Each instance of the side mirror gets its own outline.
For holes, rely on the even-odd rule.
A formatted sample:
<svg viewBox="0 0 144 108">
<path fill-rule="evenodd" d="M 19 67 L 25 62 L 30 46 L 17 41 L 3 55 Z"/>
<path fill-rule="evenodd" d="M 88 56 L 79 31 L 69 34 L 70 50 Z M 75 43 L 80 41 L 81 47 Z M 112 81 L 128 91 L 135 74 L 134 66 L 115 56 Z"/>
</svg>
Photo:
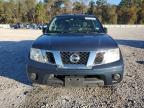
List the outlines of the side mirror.
<svg viewBox="0 0 144 108">
<path fill-rule="evenodd" d="M 104 32 L 107 33 L 108 33 L 108 30 L 105 26 L 104 28 Z"/>
<path fill-rule="evenodd" d="M 47 31 L 47 25 L 45 25 L 44 27 L 43 25 L 42 32 L 44 35 Z"/>
</svg>

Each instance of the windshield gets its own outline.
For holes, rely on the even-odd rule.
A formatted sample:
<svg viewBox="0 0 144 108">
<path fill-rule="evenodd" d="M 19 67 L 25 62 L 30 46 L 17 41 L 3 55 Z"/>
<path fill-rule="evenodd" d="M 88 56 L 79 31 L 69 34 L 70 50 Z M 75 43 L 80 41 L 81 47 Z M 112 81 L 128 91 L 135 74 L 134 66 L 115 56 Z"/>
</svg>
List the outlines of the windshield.
<svg viewBox="0 0 144 108">
<path fill-rule="evenodd" d="M 99 21 L 94 17 L 82 17 L 84 18 L 78 17 L 73 17 L 75 18 L 67 17 L 69 18 L 63 17 L 57 17 L 53 19 L 50 24 L 48 29 L 48 33 L 103 33 L 103 29 Z"/>
</svg>

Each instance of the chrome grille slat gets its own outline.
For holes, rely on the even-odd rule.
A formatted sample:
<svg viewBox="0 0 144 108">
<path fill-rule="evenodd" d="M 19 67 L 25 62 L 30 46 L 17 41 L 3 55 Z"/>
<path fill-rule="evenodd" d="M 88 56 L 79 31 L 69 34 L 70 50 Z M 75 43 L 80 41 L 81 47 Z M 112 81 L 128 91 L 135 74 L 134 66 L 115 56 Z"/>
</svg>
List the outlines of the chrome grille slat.
<svg viewBox="0 0 144 108">
<path fill-rule="evenodd" d="M 60 52 L 58 51 L 53 51 L 54 59 L 55 57 L 56 65 L 59 67 L 57 68 L 62 68 L 63 66 L 62 60 L 60 54 Z"/>
</svg>

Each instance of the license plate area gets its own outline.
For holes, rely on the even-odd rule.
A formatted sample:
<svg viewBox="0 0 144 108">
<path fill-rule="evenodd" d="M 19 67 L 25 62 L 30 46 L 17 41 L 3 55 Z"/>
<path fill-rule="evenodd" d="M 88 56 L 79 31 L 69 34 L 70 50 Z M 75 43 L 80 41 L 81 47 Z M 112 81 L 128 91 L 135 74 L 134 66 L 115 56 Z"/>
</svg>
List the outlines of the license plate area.
<svg viewBox="0 0 144 108">
<path fill-rule="evenodd" d="M 84 86 L 84 77 L 82 76 L 65 76 L 65 86 Z"/>
</svg>

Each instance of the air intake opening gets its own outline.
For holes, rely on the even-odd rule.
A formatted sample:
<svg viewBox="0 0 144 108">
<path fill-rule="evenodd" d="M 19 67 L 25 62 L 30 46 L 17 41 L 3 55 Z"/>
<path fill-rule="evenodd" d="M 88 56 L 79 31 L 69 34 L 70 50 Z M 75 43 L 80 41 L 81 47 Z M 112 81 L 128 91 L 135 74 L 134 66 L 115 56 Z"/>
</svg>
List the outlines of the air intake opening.
<svg viewBox="0 0 144 108">
<path fill-rule="evenodd" d="M 53 64 L 55 64 L 55 60 L 53 55 L 54 54 L 50 52 L 46 52 L 46 54 L 48 59 L 48 63 L 49 62 Z"/>
</svg>

